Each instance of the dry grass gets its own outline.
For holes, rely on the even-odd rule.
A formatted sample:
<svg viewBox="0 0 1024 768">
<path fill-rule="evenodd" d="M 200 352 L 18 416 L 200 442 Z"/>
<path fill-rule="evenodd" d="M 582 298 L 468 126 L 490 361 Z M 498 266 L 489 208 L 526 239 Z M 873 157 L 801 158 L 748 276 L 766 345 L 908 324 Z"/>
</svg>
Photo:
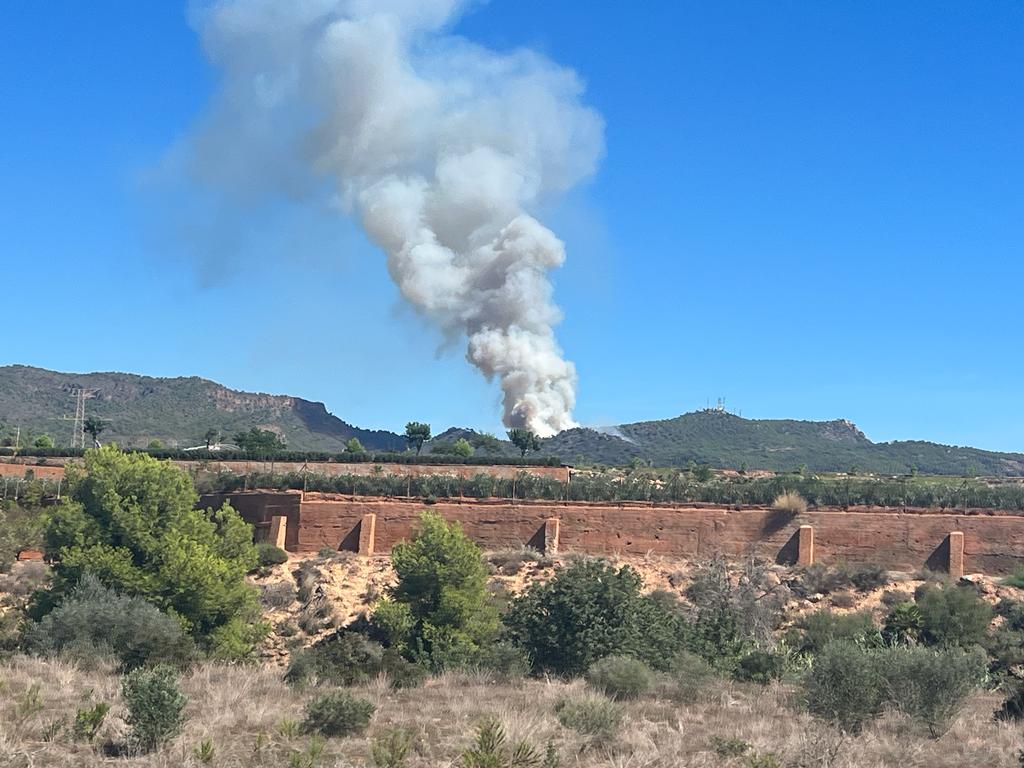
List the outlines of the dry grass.
<svg viewBox="0 0 1024 768">
<path fill-rule="evenodd" d="M 794 491 L 785 491 L 778 496 L 773 502 L 772 507 L 777 510 L 794 514 L 802 514 L 806 512 L 808 507 L 807 501 L 798 493 Z"/>
<path fill-rule="evenodd" d="M 499 717 L 511 739 L 527 738 L 542 750 L 549 740 L 557 746 L 565 768 L 654 768 L 743 766 L 744 758 L 722 758 L 712 750 L 712 737 L 733 737 L 750 742 L 757 753 L 775 753 L 785 768 L 882 768 L 931 768 L 1015 765 L 1022 738 L 1016 725 L 996 723 L 991 716 L 999 698 L 979 693 L 948 733 L 932 741 L 906 720 L 889 714 L 854 739 L 845 739 L 793 707 L 793 690 L 781 685 L 765 689 L 719 682 L 694 701 L 679 705 L 660 698 L 645 698 L 624 704 L 628 717 L 619 737 L 601 746 L 560 726 L 554 713 L 557 702 L 585 694 L 582 682 L 535 681 L 498 685 L 482 677 L 451 674 L 432 680 L 422 689 L 392 691 L 380 680 L 353 691 L 371 700 L 378 708 L 369 732 L 364 737 L 330 741 L 316 766 L 371 766 L 370 746 L 373 736 L 398 725 L 416 735 L 408 768 L 435 768 L 457 764 L 460 750 L 469 743 L 475 726 L 485 714 Z M 65 662 L 41 660 L 18 656 L 0 666 L 0 765 L 13 768 L 89 767 L 117 765 L 162 768 L 201 765 L 193 750 L 208 738 L 216 751 L 211 765 L 226 768 L 249 766 L 285 767 L 308 747 L 309 739 L 296 733 L 305 701 L 313 694 L 284 686 L 277 672 L 260 668 L 206 664 L 185 678 L 182 686 L 190 698 L 186 730 L 166 749 L 154 755 L 116 758 L 104 755 L 103 743 L 120 741 L 124 730 L 118 678 L 109 669 L 83 670 Z M 61 730 L 51 741 L 43 741 L 49 726 L 61 718 L 72 718 L 77 707 L 103 700 L 114 705 L 94 745 L 72 742 L 69 733 Z M 42 709 L 24 717 L 17 707 L 34 683 L 42 683 Z"/>
</svg>

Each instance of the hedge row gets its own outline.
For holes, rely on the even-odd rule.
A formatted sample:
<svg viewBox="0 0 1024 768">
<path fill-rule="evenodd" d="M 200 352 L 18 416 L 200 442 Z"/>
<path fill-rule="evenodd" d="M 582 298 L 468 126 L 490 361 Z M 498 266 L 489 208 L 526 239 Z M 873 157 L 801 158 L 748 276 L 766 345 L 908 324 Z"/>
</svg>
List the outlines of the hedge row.
<svg viewBox="0 0 1024 768">
<path fill-rule="evenodd" d="M 858 505 L 894 507 L 906 506 L 945 509 L 982 508 L 1024 511 L 1024 486 L 972 484 L 909 486 L 896 480 L 803 478 L 791 475 L 766 478 L 716 478 L 702 483 L 685 474 L 667 481 L 660 481 L 641 475 L 618 479 L 603 475 L 574 475 L 570 483 L 521 471 L 512 479 L 497 478 L 483 472 L 467 479 L 448 475 L 411 476 L 387 474 L 330 476 L 306 473 L 269 474 L 255 473 L 244 476 L 225 473 L 212 478 L 199 479 L 204 491 L 227 492 L 256 488 L 285 490 L 292 489 L 384 497 L 495 498 L 604 502 L 633 501 L 672 503 L 704 502 L 725 505 L 769 505 L 784 491 L 796 491 L 812 505 L 843 507 Z"/>
<path fill-rule="evenodd" d="M 282 451 L 271 454 L 253 453 L 242 451 L 188 451 L 173 449 L 158 449 L 126 448 L 127 453 L 145 453 L 159 459 L 198 461 L 270 461 L 293 462 L 323 462 L 353 464 L 372 463 L 384 463 L 438 465 L 476 465 L 562 466 L 561 460 L 556 457 L 528 457 L 482 456 L 462 457 L 448 454 L 380 453 L 334 453 L 319 451 Z M 54 448 L 22 448 L 17 450 L 8 447 L 0 449 L 0 455 L 30 457 L 49 457 L 78 458 L 84 455 L 84 449 Z"/>
</svg>

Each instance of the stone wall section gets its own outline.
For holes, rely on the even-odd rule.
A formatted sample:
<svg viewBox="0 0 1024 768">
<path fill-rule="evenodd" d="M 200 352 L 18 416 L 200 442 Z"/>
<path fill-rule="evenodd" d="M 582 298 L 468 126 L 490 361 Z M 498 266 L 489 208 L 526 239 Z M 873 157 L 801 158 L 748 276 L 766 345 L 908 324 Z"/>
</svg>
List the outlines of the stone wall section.
<svg viewBox="0 0 1024 768">
<path fill-rule="evenodd" d="M 250 492 L 203 498 L 204 506 L 227 499 L 257 528 L 257 539 L 274 514 L 287 517 L 286 549 L 298 553 L 311 553 L 326 548 L 386 554 L 396 542 L 411 537 L 420 514 L 427 508 L 460 525 L 485 551 L 528 544 L 542 550 L 554 539 L 560 553 L 655 555 L 702 559 L 718 554 L 736 558 L 754 555 L 782 563 L 815 562 L 875 563 L 892 570 L 914 571 L 922 568 L 1005 574 L 1024 567 L 1024 516 L 1006 512 L 979 515 L 885 509 L 870 511 L 818 509 L 795 515 L 763 507 L 725 507 L 702 505 L 601 504 L 495 500 L 447 500 L 427 506 L 422 501 L 300 493 Z M 372 541 L 362 524 L 372 515 Z"/>
</svg>

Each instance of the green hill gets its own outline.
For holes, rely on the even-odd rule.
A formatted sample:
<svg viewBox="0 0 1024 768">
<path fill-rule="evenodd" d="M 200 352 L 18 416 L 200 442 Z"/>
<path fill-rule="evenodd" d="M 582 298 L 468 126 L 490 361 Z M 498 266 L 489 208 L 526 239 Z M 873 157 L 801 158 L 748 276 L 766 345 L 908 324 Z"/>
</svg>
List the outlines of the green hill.
<svg viewBox="0 0 1024 768">
<path fill-rule="evenodd" d="M 170 448 L 200 445 L 207 430 L 218 429 L 228 438 L 237 431 L 258 427 L 279 432 L 292 450 L 341 451 L 349 438 L 356 436 L 369 451 L 405 450 L 405 438 L 390 431 L 359 429 L 329 413 L 323 404 L 295 397 L 241 392 L 201 378 L 157 378 L 118 373 L 69 374 L 16 365 L 0 368 L 0 438 L 20 426 L 24 445 L 35 434 L 49 433 L 61 445 L 70 445 L 71 423 L 61 418 L 74 413 L 73 389 L 84 388 L 92 392 L 86 411 L 109 423 L 103 439 L 141 448 L 157 438 Z M 625 465 L 637 458 L 661 466 L 685 466 L 691 461 L 716 467 L 791 471 L 803 466 L 818 472 L 857 470 L 898 475 L 916 469 L 922 474 L 1024 476 L 1024 454 L 995 452 L 916 441 L 874 443 L 849 421 L 750 420 L 717 410 L 704 410 L 665 420 L 640 422 L 599 429 L 575 428 L 544 441 L 541 456 L 556 456 L 570 463 Z M 461 437 L 467 439 L 481 456 L 516 456 L 519 452 L 507 441 L 463 427 L 440 432 L 423 450 L 440 453 Z"/>
<path fill-rule="evenodd" d="M 847 471 L 856 467 L 859 471 L 889 474 L 907 473 L 915 469 L 924 474 L 1024 476 L 1024 453 L 1003 453 L 917 441 L 873 443 L 851 422 L 844 420 L 821 422 L 789 420 L 750 420 L 722 411 L 707 410 L 685 414 L 672 419 L 624 424 L 602 432 L 583 429 L 569 430 L 547 441 L 545 448 L 571 461 L 578 456 L 609 464 L 624 464 L 637 457 L 649 460 L 656 466 L 684 466 L 691 461 L 723 468 L 741 468 L 789 471 L 805 466 L 812 471 Z"/>
<path fill-rule="evenodd" d="M 75 414 L 74 390 L 81 387 L 93 393 L 87 401 L 87 415 L 100 417 L 108 423 L 102 440 L 140 448 L 158 439 L 168 447 L 186 447 L 204 444 L 206 430 L 218 429 L 229 442 L 234 433 L 256 427 L 273 430 L 283 436 L 290 449 L 342 451 L 347 440 L 356 436 L 368 450 L 404 450 L 405 439 L 391 432 L 359 429 L 330 414 L 323 404 L 295 397 L 241 392 L 201 378 L 157 378 L 121 373 L 72 374 L 16 365 L 0 367 L 0 424 L 9 429 L 20 427 L 24 444 L 31 435 L 49 434 L 60 447 L 70 445 L 73 423 L 61 419 Z"/>
</svg>

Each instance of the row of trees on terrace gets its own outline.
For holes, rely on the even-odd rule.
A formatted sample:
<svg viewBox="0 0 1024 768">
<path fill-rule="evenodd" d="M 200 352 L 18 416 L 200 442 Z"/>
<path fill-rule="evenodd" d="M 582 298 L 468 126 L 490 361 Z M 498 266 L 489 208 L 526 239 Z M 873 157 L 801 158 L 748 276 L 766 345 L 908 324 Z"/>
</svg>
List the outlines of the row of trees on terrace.
<svg viewBox="0 0 1024 768">
<path fill-rule="evenodd" d="M 663 479 L 642 474 L 619 477 L 604 473 L 575 473 L 569 483 L 523 471 L 510 478 L 500 478 L 484 472 L 467 479 L 451 475 L 414 476 L 378 473 L 369 475 L 344 474 L 333 476 L 305 473 L 272 474 L 254 473 L 246 476 L 223 474 L 204 481 L 206 491 L 227 492 L 248 488 L 293 489 L 372 496 L 436 498 L 499 498 L 560 501 L 680 503 L 701 502 L 727 505 L 740 504 L 769 505 L 783 493 L 796 492 L 814 506 L 839 506 L 869 505 L 893 507 L 903 506 L 948 509 L 973 508 L 1024 510 L 1024 484 L 987 485 L 981 482 L 951 479 L 949 483 L 933 482 L 921 484 L 886 478 L 811 478 L 789 475 L 762 478 L 737 478 L 715 477 L 705 480 L 692 473 L 678 473 Z"/>
</svg>

